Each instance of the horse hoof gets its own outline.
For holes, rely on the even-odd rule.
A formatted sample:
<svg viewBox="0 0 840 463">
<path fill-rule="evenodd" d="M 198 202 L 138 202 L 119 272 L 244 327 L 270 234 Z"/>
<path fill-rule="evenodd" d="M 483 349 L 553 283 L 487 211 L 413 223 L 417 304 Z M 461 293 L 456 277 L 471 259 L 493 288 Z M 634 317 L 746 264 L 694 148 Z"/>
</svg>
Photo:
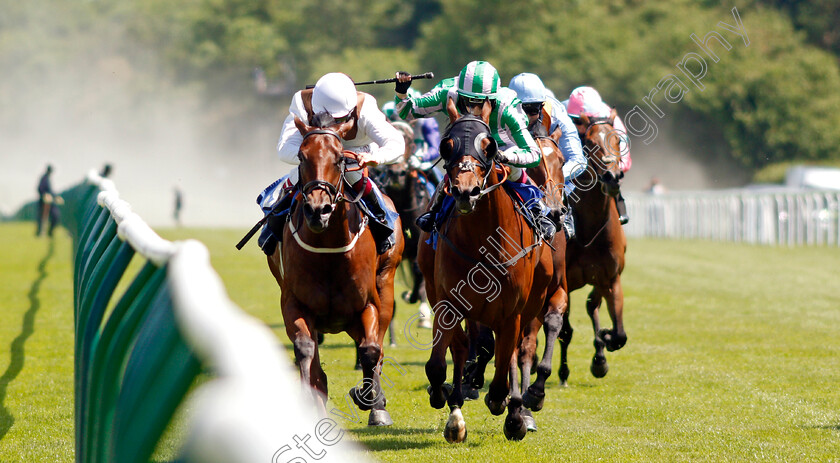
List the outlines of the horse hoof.
<svg viewBox="0 0 840 463">
<path fill-rule="evenodd" d="M 354 370 L 355 370 L 359 371 L 363 369 L 361 363 L 356 363 L 355 367 L 354 365 Z"/>
<path fill-rule="evenodd" d="M 393 422 L 388 411 L 383 409 L 379 410 L 373 409 L 370 413 L 368 422 L 368 426 L 391 426 Z"/>
<path fill-rule="evenodd" d="M 349 392 L 350 397 L 353 399 L 354 403 L 358 406 L 360 410 L 364 411 L 371 410 L 373 405 L 372 403 L 369 403 L 359 395 L 359 391 L 357 387 L 353 387 Z"/>
<path fill-rule="evenodd" d="M 592 363 L 590 369 L 593 376 L 597 378 L 601 378 L 605 377 L 607 373 L 609 368 L 607 363 L 606 358 L 593 357 Z"/>
<path fill-rule="evenodd" d="M 407 291 L 409 290 L 405 291 L 401 294 L 402 299 L 407 303 L 411 303 L 411 291 Z"/>
<path fill-rule="evenodd" d="M 522 440 L 525 436 L 527 432 L 525 421 L 521 415 L 517 415 L 509 414 L 506 418 L 504 426 L 504 435 L 508 440 L 517 441 Z"/>
<path fill-rule="evenodd" d="M 441 409 L 446 403 L 446 401 L 451 394 L 453 390 L 453 385 L 446 383 L 440 387 L 438 391 L 434 391 L 431 385 L 427 387 L 427 392 L 430 397 L 430 404 L 433 408 L 437 409 Z"/>
<path fill-rule="evenodd" d="M 504 411 L 507 406 L 508 399 L 506 396 L 503 401 L 495 402 L 490 399 L 490 393 L 488 392 L 485 396 L 485 403 L 491 413 L 496 416 L 501 415 Z"/>
<path fill-rule="evenodd" d="M 389 345 L 390 348 L 395 348 L 397 347 L 397 343 L 393 342 L 392 341 Z"/>
<path fill-rule="evenodd" d="M 466 440 L 467 434 L 466 425 L 460 408 L 456 408 L 452 410 L 444 430 L 444 437 L 448 443 L 462 443 Z"/>
<path fill-rule="evenodd" d="M 561 385 L 567 385 L 567 381 L 569 376 L 570 376 L 570 371 L 567 365 L 561 365 L 558 375 L 559 374 Z"/>
<path fill-rule="evenodd" d="M 532 390 L 532 387 L 529 387 L 522 396 L 523 404 L 526 408 L 536 412 L 540 411 L 544 405 L 545 393 L 536 390 Z"/>
<path fill-rule="evenodd" d="M 466 384 L 462 386 L 462 394 L 465 401 L 477 400 L 479 397 L 479 390 L 475 388 L 470 387 L 470 386 Z"/>
<path fill-rule="evenodd" d="M 530 411 L 526 409 L 522 411 L 522 418 L 525 424 L 527 432 L 537 432 L 537 427 L 536 422 L 533 416 Z"/>
<path fill-rule="evenodd" d="M 432 329 L 433 327 L 432 323 L 430 318 L 424 317 L 419 320 L 417 326 L 422 329 Z"/>
</svg>

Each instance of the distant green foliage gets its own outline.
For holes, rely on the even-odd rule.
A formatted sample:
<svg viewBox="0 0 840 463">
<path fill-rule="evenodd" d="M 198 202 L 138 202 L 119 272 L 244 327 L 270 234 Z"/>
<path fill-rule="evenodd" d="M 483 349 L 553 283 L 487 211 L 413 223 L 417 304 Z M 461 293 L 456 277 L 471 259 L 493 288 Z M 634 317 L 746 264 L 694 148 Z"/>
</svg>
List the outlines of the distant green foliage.
<svg viewBox="0 0 840 463">
<path fill-rule="evenodd" d="M 23 89 L 47 88 L 58 78 L 84 89 L 84 76 L 62 74 L 67 65 L 83 63 L 109 77 L 115 68 L 127 71 L 113 74 L 126 82 L 112 91 L 136 92 L 137 100 L 166 86 L 189 88 L 227 97 L 244 108 L 226 113 L 242 115 L 255 100 L 235 97 L 251 90 L 246 77 L 253 67 L 263 67 L 270 82 L 281 82 L 284 97 L 328 71 L 341 70 L 360 80 L 389 77 L 397 70 L 433 71 L 441 78 L 453 75 L 470 60 L 487 59 L 499 69 L 504 85 L 515 74 L 526 71 L 538 73 L 562 100 L 577 85 L 593 85 L 623 115 L 637 105 L 645 109 L 643 100 L 669 73 L 682 78 L 688 88 L 678 103 L 667 103 L 661 90 L 653 99 L 669 119 L 699 121 L 694 133 L 711 133 L 724 142 L 725 156 L 750 169 L 781 162 L 840 159 L 840 70 L 837 53 L 840 49 L 840 33 L 835 29 L 840 9 L 833 1 L 797 2 L 777 0 L 747 0 L 737 8 L 751 43 L 718 26 L 719 22 L 734 24 L 731 8 L 715 2 L 614 0 L 605 2 L 526 0 L 520 1 L 480 0 L 318 0 L 303 2 L 288 0 L 150 0 L 70 3 L 53 0 L 25 2 L 0 1 L 0 63 L 5 73 L 0 92 L 0 130 L 12 130 L 21 117 L 14 104 L 26 105 Z M 687 81 L 675 66 L 689 53 L 701 53 L 708 64 L 702 91 Z M 711 45 L 721 60 L 715 64 L 690 38 L 691 33 L 701 37 L 716 30 L 733 46 L 728 51 L 718 44 Z M 389 86 L 365 87 L 380 100 L 392 98 Z M 84 101 L 84 109 L 109 102 L 107 91 L 96 101 Z M 429 89 L 426 82 L 415 84 L 421 90 Z"/>
</svg>

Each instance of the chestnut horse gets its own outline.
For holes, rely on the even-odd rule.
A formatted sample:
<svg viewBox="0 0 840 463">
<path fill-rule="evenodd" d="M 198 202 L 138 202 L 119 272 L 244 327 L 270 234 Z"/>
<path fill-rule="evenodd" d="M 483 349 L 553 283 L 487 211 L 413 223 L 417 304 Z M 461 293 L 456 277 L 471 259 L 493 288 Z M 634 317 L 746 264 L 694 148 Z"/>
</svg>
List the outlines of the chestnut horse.
<svg viewBox="0 0 840 463">
<path fill-rule="evenodd" d="M 461 411 L 463 404 L 462 378 L 468 351 L 468 338 L 460 324 L 464 318 L 488 326 L 495 334 L 495 373 L 484 402 L 494 416 L 509 408 L 503 429 L 506 437 L 513 440 L 522 439 L 527 432 L 522 413 L 522 398 L 516 381 L 509 381 L 509 373 L 516 368 L 515 350 L 521 335 L 521 328 L 537 315 L 542 307 L 553 270 L 550 250 L 516 210 L 517 206 L 502 186 L 508 170 L 500 174 L 493 161 L 498 149 L 487 124 L 492 108 L 488 101 L 484 102 L 480 118 L 471 115 L 459 117 L 454 101 L 449 99 L 446 109 L 450 119 L 450 125 L 440 146 L 449 178 L 443 189 L 454 198 L 454 211 L 436 234 L 436 247 L 425 242 L 431 238 L 427 232 L 422 235 L 418 261 L 426 280 L 427 294 L 435 309 L 432 352 L 426 365 L 431 407 L 439 409 L 448 403 L 451 411 L 443 434 L 448 442 L 463 442 L 466 438 L 466 424 Z M 453 362 L 453 386 L 445 385 L 447 348 L 451 350 Z"/>
<path fill-rule="evenodd" d="M 296 117 L 295 124 L 303 138 L 298 156 L 300 160 L 299 173 L 302 187 L 296 206 L 289 216 L 282 243 L 268 259 L 269 266 L 281 289 L 281 307 L 287 334 L 294 345 L 296 362 L 299 366 L 302 382 L 311 386 L 323 414 L 328 391 L 326 374 L 322 370 L 317 339 L 318 334 L 346 332 L 355 342 L 363 371 L 363 386 L 350 389 L 350 395 L 361 410 L 371 410 L 368 423 L 375 426 L 392 424 L 380 383 L 381 361 L 383 357 L 383 339 L 393 315 L 393 281 L 404 245 L 401 234 L 397 234 L 396 244 L 384 254 L 378 256 L 372 234 L 367 226 L 367 217 L 357 204 L 359 198 L 345 178 L 347 157 L 340 140 L 354 127 L 352 119 L 336 127 L 328 128 L 309 127 Z"/>
<path fill-rule="evenodd" d="M 590 369 L 594 377 L 601 378 L 607 374 L 608 366 L 604 350 L 615 351 L 624 346 L 627 339 L 623 324 L 623 294 L 620 277 L 625 263 L 626 239 L 620 223 L 615 201 L 623 174 L 619 169 L 620 135 L 612 126 L 616 113 L 614 109 L 609 117 L 596 119 L 581 116 L 579 123 L 586 128 L 581 139 L 589 168 L 576 179 L 576 188 L 569 196 L 576 218 L 576 238 L 567 244 L 566 263 L 569 293 L 588 284 L 593 286 L 586 303 L 587 311 L 592 321 L 595 338 L 594 342 L 595 350 Z M 566 355 L 572 332 L 567 312 L 561 337 L 561 364 L 560 375 L 561 383 L 565 385 L 569 374 Z M 599 313 L 602 299 L 606 300 L 613 326 L 610 330 L 601 328 Z"/>
</svg>

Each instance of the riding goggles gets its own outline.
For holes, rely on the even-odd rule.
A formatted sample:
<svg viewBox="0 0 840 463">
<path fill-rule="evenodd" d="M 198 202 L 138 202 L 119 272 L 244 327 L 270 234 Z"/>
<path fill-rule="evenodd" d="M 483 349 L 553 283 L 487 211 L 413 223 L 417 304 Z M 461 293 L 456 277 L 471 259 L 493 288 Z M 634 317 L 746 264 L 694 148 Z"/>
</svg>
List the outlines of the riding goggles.
<svg viewBox="0 0 840 463">
<path fill-rule="evenodd" d="M 539 114 L 543 106 L 544 102 L 535 102 L 531 103 L 522 103 L 522 109 L 527 115 L 532 116 Z"/>
</svg>

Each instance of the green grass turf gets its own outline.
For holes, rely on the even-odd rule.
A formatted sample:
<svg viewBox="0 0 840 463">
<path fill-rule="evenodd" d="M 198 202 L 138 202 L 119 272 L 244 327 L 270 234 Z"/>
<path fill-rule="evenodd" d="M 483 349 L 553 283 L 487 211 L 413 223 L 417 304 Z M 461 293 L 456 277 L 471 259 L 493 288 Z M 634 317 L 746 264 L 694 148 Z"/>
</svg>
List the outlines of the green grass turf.
<svg viewBox="0 0 840 463">
<path fill-rule="evenodd" d="M 429 352 L 413 349 L 400 333 L 397 347 L 385 351 L 406 370 L 404 375 L 389 365 L 384 372 L 394 384 L 384 386 L 394 427 L 367 429 L 367 412 L 352 420 L 337 419 L 380 461 L 773 461 L 838 461 L 840 455 L 840 289 L 840 248 L 772 248 L 719 243 L 631 240 L 624 278 L 627 346 L 609 355 L 610 372 L 603 380 L 591 377 L 588 366 L 593 352 L 591 326 L 583 305 L 586 293 L 581 290 L 573 293 L 571 322 L 576 331 L 571 345 L 569 388 L 559 388 L 556 371 L 549 383 L 545 408 L 535 415 L 540 429 L 520 442 L 507 442 L 501 433 L 504 417 L 491 416 L 482 401 L 468 402 L 463 409 L 469 434 L 466 444 L 450 445 L 441 437 L 448 411 L 429 408 L 424 367 Z M 60 235 L 50 255 L 48 241 L 33 238 L 31 224 L 0 224 L 0 273 L 4 281 L 0 297 L 0 400 L 0 461 L 72 461 L 72 294 L 69 238 Z M 158 231 L 167 239 L 197 238 L 210 248 L 212 263 L 236 304 L 268 324 L 288 348 L 279 307 L 279 290 L 254 242 L 239 252 L 233 247 L 245 230 L 178 229 Z M 320 349 L 331 387 L 328 408 L 352 414 L 344 395 L 362 376 L 352 369 L 354 351 L 347 335 L 331 335 Z M 397 319 L 400 329 L 416 307 L 400 304 Z M 429 331 L 421 331 L 420 340 L 429 340 Z"/>
</svg>

